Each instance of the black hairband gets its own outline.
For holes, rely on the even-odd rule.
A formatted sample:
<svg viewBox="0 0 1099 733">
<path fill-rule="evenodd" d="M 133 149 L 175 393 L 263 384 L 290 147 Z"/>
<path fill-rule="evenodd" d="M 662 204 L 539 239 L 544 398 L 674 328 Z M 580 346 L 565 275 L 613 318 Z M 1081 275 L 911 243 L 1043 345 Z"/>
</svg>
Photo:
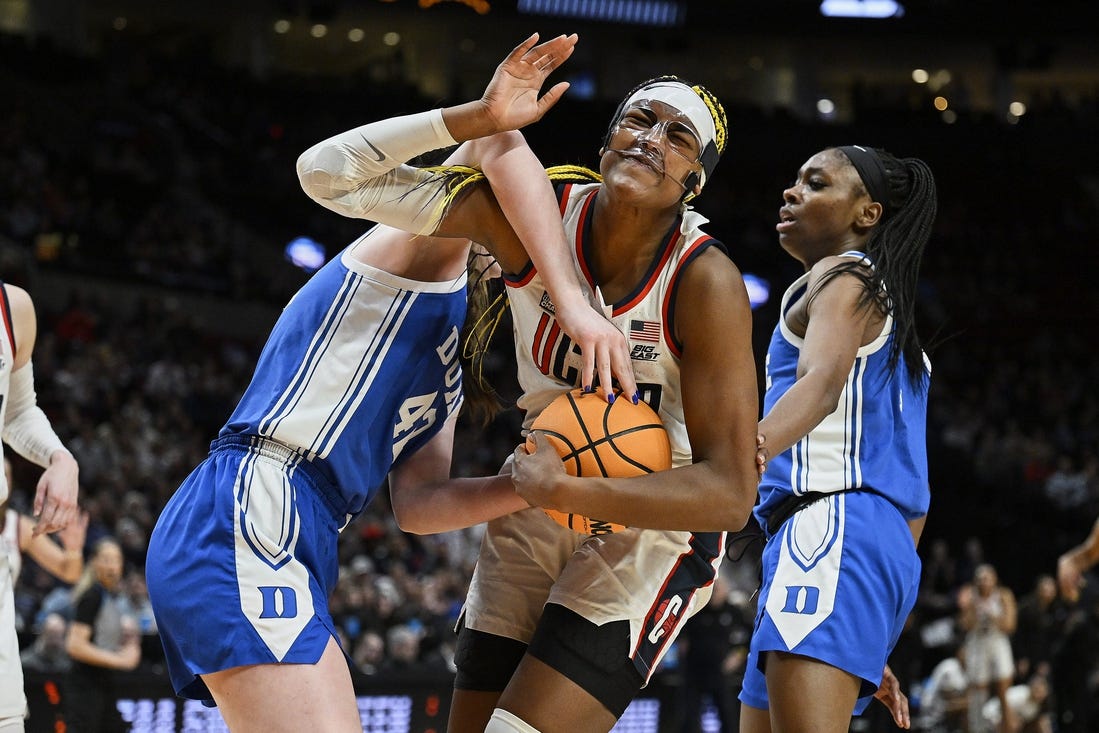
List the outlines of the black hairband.
<svg viewBox="0 0 1099 733">
<path fill-rule="evenodd" d="M 888 207 L 888 189 L 886 171 L 881 159 L 873 149 L 860 146 L 841 146 L 837 148 L 845 154 L 857 171 L 872 201 L 880 202 L 884 207 Z"/>
</svg>

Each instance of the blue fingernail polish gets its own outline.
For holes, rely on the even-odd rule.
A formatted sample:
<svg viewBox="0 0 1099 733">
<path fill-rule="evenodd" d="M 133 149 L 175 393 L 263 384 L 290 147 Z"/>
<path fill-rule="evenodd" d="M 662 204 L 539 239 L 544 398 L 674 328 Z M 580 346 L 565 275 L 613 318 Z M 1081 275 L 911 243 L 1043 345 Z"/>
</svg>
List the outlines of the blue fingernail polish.
<svg viewBox="0 0 1099 733">
<path fill-rule="evenodd" d="M 609 393 L 607 397 L 607 400 L 608 404 L 613 404 L 615 400 L 616 395 L 613 393 Z"/>
<path fill-rule="evenodd" d="M 634 405 L 638 404 L 640 400 L 640 392 L 636 390 L 632 397 L 632 401 Z"/>
<path fill-rule="evenodd" d="M 594 390 L 592 386 L 588 385 L 583 387 L 582 392 L 591 394 L 590 393 L 594 392 Z"/>
</svg>

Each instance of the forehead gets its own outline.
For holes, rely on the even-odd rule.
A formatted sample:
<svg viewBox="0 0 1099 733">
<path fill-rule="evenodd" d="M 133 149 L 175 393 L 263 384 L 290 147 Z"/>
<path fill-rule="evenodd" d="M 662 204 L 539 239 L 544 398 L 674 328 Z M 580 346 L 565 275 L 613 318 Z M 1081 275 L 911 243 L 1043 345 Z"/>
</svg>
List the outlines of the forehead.
<svg viewBox="0 0 1099 733">
<path fill-rule="evenodd" d="M 708 106 L 694 89 L 678 81 L 664 81 L 646 85 L 629 96 L 624 105 L 623 110 L 630 110 L 638 100 L 647 100 L 651 103 L 661 102 L 680 113 L 691 122 L 691 126 L 700 136 L 705 145 L 715 141 L 717 136 L 716 124 Z"/>
<path fill-rule="evenodd" d="M 828 149 L 818 152 L 811 157 L 802 165 L 802 170 L 820 170 L 835 173 L 845 168 L 855 171 L 853 167 L 845 156 L 835 149 Z"/>
<path fill-rule="evenodd" d="M 860 181 L 858 172 L 846 157 L 838 149 L 828 149 L 816 153 L 804 163 L 799 171 L 799 176 L 804 176 L 816 173 L 822 173 L 831 177 L 837 181 L 848 182 L 856 186 Z"/>
<path fill-rule="evenodd" d="M 680 122 L 697 132 L 697 127 L 688 114 L 673 105 L 658 99 L 641 98 L 631 101 L 622 114 L 626 114 L 633 110 L 640 109 L 648 110 L 655 114 L 660 120 L 666 119 Z"/>
</svg>

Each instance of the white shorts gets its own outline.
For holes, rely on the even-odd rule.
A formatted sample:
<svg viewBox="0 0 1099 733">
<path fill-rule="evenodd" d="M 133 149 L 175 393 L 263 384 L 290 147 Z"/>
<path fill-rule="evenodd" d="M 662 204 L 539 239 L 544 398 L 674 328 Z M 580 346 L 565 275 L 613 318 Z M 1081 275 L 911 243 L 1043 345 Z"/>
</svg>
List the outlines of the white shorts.
<svg viewBox="0 0 1099 733">
<path fill-rule="evenodd" d="M 965 643 L 965 667 L 970 683 L 976 685 L 986 685 L 994 680 L 1013 679 L 1015 672 L 1013 655 L 1010 642 L 1007 636 L 999 632 L 969 633 Z"/>
<path fill-rule="evenodd" d="M 6 554 L 0 553 L 0 721 L 9 718 L 22 720 L 26 710 L 26 700 L 24 694 L 24 681 L 19 653 L 15 619 L 15 608 L 12 576 Z"/>
<path fill-rule="evenodd" d="M 707 603 L 725 550 L 726 533 L 699 533 L 630 529 L 610 535 L 592 536 L 578 534 L 555 523 L 541 509 L 532 508 L 489 522 L 464 608 L 464 624 L 468 628 L 529 643 L 546 602 L 562 605 L 598 625 L 623 619 L 631 624 L 630 657 L 646 682 L 687 619 Z"/>
</svg>

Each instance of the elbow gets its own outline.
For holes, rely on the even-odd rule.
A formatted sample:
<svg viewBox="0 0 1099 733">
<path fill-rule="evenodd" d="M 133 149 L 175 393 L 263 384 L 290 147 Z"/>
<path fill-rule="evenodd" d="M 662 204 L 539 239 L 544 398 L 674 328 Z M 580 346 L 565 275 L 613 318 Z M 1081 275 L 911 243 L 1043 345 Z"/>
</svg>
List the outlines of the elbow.
<svg viewBox="0 0 1099 733">
<path fill-rule="evenodd" d="M 392 505 L 392 510 L 394 519 L 399 529 L 405 533 L 417 535 L 431 534 L 431 529 L 427 522 L 423 512 L 417 511 L 395 500 Z"/>
<path fill-rule="evenodd" d="M 305 193 L 311 198 L 318 201 L 322 201 L 334 198 L 337 194 L 334 184 L 338 169 L 325 164 L 327 160 L 330 164 L 343 159 L 344 153 L 332 144 L 321 143 L 300 154 L 296 164 L 296 171 L 300 185 Z"/>
</svg>

